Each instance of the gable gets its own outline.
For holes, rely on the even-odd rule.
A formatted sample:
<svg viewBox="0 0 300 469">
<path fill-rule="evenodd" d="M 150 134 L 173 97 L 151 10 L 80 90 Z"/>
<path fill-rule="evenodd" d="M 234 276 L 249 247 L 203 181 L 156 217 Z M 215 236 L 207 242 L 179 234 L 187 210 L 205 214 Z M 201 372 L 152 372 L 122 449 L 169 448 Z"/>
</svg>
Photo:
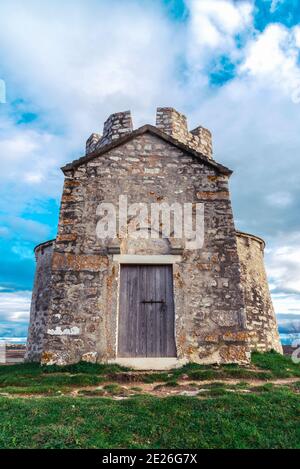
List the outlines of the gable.
<svg viewBox="0 0 300 469">
<path fill-rule="evenodd" d="M 174 147 L 178 148 L 183 151 L 183 152 L 192 156 L 198 161 L 203 164 L 214 168 L 216 172 L 227 175 L 231 175 L 232 171 L 228 168 L 206 157 L 206 156 L 184 144 L 153 126 L 149 125 L 145 125 L 127 135 L 116 140 L 91 153 L 80 158 L 66 165 L 61 168 L 64 173 L 73 170 L 79 166 L 85 164 L 94 159 L 105 154 L 114 149 L 129 142 L 139 136 L 149 133 L 155 136 Z"/>
</svg>

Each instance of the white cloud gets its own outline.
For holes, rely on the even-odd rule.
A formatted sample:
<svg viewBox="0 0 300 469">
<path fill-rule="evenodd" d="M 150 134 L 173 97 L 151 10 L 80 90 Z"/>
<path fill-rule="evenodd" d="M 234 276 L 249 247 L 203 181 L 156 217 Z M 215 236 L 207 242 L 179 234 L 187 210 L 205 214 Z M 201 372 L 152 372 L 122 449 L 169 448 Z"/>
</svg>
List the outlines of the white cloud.
<svg viewBox="0 0 300 469">
<path fill-rule="evenodd" d="M 188 37 L 189 42 L 188 47 L 190 58 L 190 66 L 197 65 L 201 68 L 216 55 L 225 53 L 232 57 L 239 56 L 239 51 L 236 42 L 236 35 L 248 32 L 253 28 L 252 22 L 253 4 L 248 1 L 235 2 L 230 0 L 205 0 L 201 1 L 195 0 L 188 0 L 191 15 L 189 36 Z"/>
<path fill-rule="evenodd" d="M 1 193 L 0 202 L 0 210 L 13 215 L 18 215 L 32 200 L 47 197 L 57 197 L 59 193 L 62 183 L 62 174 L 59 168 L 69 159 L 74 159 L 69 155 L 73 155 L 76 145 L 72 139 L 65 140 L 65 136 L 52 134 L 46 130 L 42 130 L 23 125 L 19 125 L 11 118 L 1 119 L 0 126 L 0 157 L 1 161 L 0 182 Z"/>
<path fill-rule="evenodd" d="M 40 171 L 35 172 L 31 171 L 24 174 L 24 180 L 30 184 L 38 184 L 42 182 L 45 178 L 45 175 Z"/>
<path fill-rule="evenodd" d="M 22 198 L 6 192 L 1 204 L 21 210 L 32 198 L 58 197 L 61 189 L 62 177 L 60 166 L 84 154 L 85 141 L 92 132 L 101 132 L 103 123 L 110 113 L 131 108 L 135 125 L 147 121 L 153 122 L 155 105 L 172 105 L 179 107 L 184 100 L 175 77 L 177 54 L 181 48 L 181 28 L 173 26 L 159 8 L 151 3 L 129 2 L 118 2 L 114 7 L 111 2 L 85 1 L 73 0 L 71 9 L 66 3 L 55 0 L 51 2 L 40 2 L 31 0 L 27 2 L 2 0 L 0 7 L 0 23 L 1 65 L 7 85 L 7 104 L 0 108 L 8 115 L 0 122 L 0 156 L 4 155 L 0 180 L 14 185 L 18 194 L 22 193 Z M 17 122 L 16 110 L 26 108 L 26 104 L 18 104 L 20 100 L 32 104 L 39 118 L 30 124 Z M 17 103 L 11 108 L 11 102 Z"/>
<path fill-rule="evenodd" d="M 296 293 L 300 293 L 300 232 L 294 232 L 296 233 L 282 235 L 267 253 L 267 270 L 272 283 L 274 293 L 281 292 L 286 295 L 287 292 Z M 300 297 L 297 301 L 299 306 Z M 293 296 L 291 296 L 293 302 L 294 301 Z"/>
<path fill-rule="evenodd" d="M 31 247 L 30 248 L 23 245 L 19 242 L 15 244 L 14 244 L 11 249 L 13 253 L 18 255 L 20 259 L 34 259 L 34 255 L 33 251 Z"/>
<path fill-rule="evenodd" d="M 300 26 L 295 26 L 294 29 L 294 33 L 296 45 L 299 49 L 300 47 Z"/>
<path fill-rule="evenodd" d="M 102 120 L 117 107 L 122 109 L 133 103 L 136 109 L 149 113 L 148 109 L 158 95 L 162 97 L 166 91 L 176 97 L 172 76 L 174 69 L 174 58 L 180 42 L 180 28 L 174 29 L 160 11 L 153 6 L 136 2 L 120 2 L 115 8 L 108 2 L 91 1 L 87 7 L 84 1 L 74 1 L 71 9 L 64 3 L 56 1 L 41 4 L 36 2 L 18 2 L 18 8 L 10 2 L 4 1 L 0 21 L 0 37 L 10 51 L 9 55 L 5 57 L 4 68 L 13 75 L 18 66 L 18 75 L 13 77 L 20 90 L 46 110 L 52 118 L 52 123 L 58 126 L 68 124 L 74 138 L 74 127 L 83 139 L 90 130 L 97 130 Z M 173 92 L 169 88 L 167 78 L 172 80 Z M 6 20 L 13 15 L 13 21 Z M 176 41 L 171 39 L 176 35 Z"/>
<path fill-rule="evenodd" d="M 13 322 L 24 323 L 28 322 L 29 316 L 31 296 L 31 291 L 9 292 L 4 292 L 0 291 L 0 323 Z"/>
<path fill-rule="evenodd" d="M 275 311 L 277 314 L 290 315 L 287 317 L 291 318 L 291 314 L 295 315 L 295 317 L 299 322 L 300 306 L 300 295 L 296 295 L 279 293 L 272 293 L 272 299 Z"/>
<path fill-rule="evenodd" d="M 7 216 L 4 220 L 6 224 L 6 232 L 7 236 L 10 233 L 12 237 L 16 237 L 20 239 L 24 242 L 28 241 L 33 242 L 39 242 L 43 239 L 47 239 L 49 235 L 50 227 L 42 223 L 35 221 L 36 220 L 25 219 L 21 217 L 13 216 Z"/>
<path fill-rule="evenodd" d="M 255 39 L 248 44 L 245 55 L 244 61 L 240 68 L 240 72 L 246 72 L 260 80 L 264 80 L 271 85 L 276 85 L 282 89 L 290 95 L 300 87 L 300 69 L 298 65 L 299 52 L 298 37 L 298 29 L 288 29 L 282 25 L 278 24 L 270 24 L 262 33 L 257 35 Z"/>
<path fill-rule="evenodd" d="M 267 195 L 266 198 L 267 203 L 271 205 L 272 206 L 280 208 L 285 208 L 289 206 L 293 202 L 293 198 L 291 194 L 287 192 L 282 191 L 273 193 Z"/>
<path fill-rule="evenodd" d="M 27 133 L 29 134 L 24 133 L 24 134 L 15 135 L 14 139 L 4 139 L 6 138 L 1 139 L 1 153 L 9 155 L 11 159 L 21 159 L 25 157 L 30 157 L 33 151 L 35 151 L 38 147 L 38 146 L 32 137 L 32 132 Z"/>
<path fill-rule="evenodd" d="M 228 39 L 231 45 L 232 36 L 251 24 L 253 7 L 251 3 L 246 1 L 237 3 L 227 0 L 203 0 L 200 2 L 196 0 L 190 0 L 189 5 L 192 16 L 191 25 L 193 33 L 198 45 L 206 45 L 214 47 L 223 46 L 224 40 Z"/>
</svg>

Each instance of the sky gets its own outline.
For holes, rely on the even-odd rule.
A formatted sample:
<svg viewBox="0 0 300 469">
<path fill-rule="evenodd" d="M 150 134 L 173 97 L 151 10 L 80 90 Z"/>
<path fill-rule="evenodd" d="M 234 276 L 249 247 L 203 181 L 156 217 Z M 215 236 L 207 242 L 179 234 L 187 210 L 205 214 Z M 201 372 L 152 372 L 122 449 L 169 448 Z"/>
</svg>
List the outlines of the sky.
<svg viewBox="0 0 300 469">
<path fill-rule="evenodd" d="M 33 248 L 36 244 L 55 237 L 63 178 L 60 167 L 84 154 L 85 141 L 92 132 L 101 133 L 103 122 L 111 113 L 131 109 L 135 128 L 146 123 L 154 124 L 156 106 L 171 106 L 187 115 L 190 129 L 202 124 L 213 132 L 214 159 L 234 171 L 230 184 L 236 228 L 264 237 L 267 244 L 265 258 L 272 296 L 282 335 L 300 332 L 300 130 L 300 2 L 296 0 L 55 0 L 35 1 L 1 0 L 0 9 L 0 339 L 26 338 L 34 270 Z"/>
</svg>

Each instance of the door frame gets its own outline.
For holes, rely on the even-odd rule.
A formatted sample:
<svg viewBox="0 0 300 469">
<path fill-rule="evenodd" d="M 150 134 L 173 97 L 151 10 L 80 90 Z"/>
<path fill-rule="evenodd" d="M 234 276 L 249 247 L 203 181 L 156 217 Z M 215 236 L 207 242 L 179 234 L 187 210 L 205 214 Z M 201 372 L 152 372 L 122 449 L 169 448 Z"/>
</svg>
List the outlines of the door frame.
<svg viewBox="0 0 300 469">
<path fill-rule="evenodd" d="M 117 303 L 116 339 L 116 362 L 125 362 L 131 366 L 135 367 L 135 361 L 137 364 L 138 369 L 147 369 L 152 362 L 155 369 L 163 369 L 166 367 L 181 366 L 182 364 L 182 360 L 178 360 L 177 356 L 176 357 L 119 357 L 118 353 L 119 345 L 119 329 L 120 307 L 120 283 L 121 268 L 122 264 L 151 265 L 155 264 L 158 265 L 168 265 L 177 263 L 182 261 L 182 256 L 178 255 L 123 255 L 113 255 L 113 261 L 118 262 L 119 266 L 118 282 Z M 174 335 L 176 354 L 177 354 L 176 327 L 176 314 L 175 291 L 174 281 L 172 276 L 173 293 L 174 315 Z M 161 368 L 159 362 L 161 362 Z M 172 273 L 173 275 L 173 268 Z"/>
<path fill-rule="evenodd" d="M 128 255 L 124 255 L 113 255 L 113 261 L 122 264 L 149 264 L 147 265 L 154 264 L 172 264 L 177 263 L 182 261 L 182 255 Z"/>
</svg>

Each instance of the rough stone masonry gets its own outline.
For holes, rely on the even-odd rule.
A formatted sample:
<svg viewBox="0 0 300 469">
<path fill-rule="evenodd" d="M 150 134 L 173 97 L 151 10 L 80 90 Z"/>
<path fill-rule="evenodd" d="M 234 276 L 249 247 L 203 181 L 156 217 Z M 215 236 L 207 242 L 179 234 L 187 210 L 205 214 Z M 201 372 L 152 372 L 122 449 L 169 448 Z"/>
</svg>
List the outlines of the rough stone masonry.
<svg viewBox="0 0 300 469">
<path fill-rule="evenodd" d="M 200 126 L 189 132 L 186 117 L 172 108 L 157 108 L 156 126 L 148 125 L 133 130 L 130 111 L 112 114 L 104 124 L 103 136 L 93 132 L 86 144 L 86 155 L 62 168 L 65 177 L 56 239 L 39 245 L 35 250 L 37 265 L 33 291 L 26 359 L 51 364 L 65 364 L 81 361 L 123 363 L 118 353 L 118 331 L 125 326 L 120 323 L 120 310 L 125 293 L 120 292 L 120 274 L 126 259 L 134 263 L 153 264 L 155 258 L 160 264 L 171 263 L 174 312 L 174 336 L 176 347 L 176 355 L 170 365 L 176 366 L 186 362 L 209 363 L 248 363 L 251 350 L 281 350 L 276 320 L 268 287 L 263 258 L 264 242 L 258 237 L 236 231 L 233 216 L 228 185 L 232 171 L 213 160 L 211 132 Z M 129 203 L 155 203 L 204 204 L 204 243 L 201 249 L 187 249 L 185 239 L 167 238 L 137 240 L 129 236 L 99 239 L 96 232 L 99 215 L 97 208 L 101 201 L 117 205 L 121 195 L 126 195 Z M 156 365 L 164 360 L 164 356 L 156 356 Z M 147 355 L 139 362 L 142 368 Z"/>
</svg>

